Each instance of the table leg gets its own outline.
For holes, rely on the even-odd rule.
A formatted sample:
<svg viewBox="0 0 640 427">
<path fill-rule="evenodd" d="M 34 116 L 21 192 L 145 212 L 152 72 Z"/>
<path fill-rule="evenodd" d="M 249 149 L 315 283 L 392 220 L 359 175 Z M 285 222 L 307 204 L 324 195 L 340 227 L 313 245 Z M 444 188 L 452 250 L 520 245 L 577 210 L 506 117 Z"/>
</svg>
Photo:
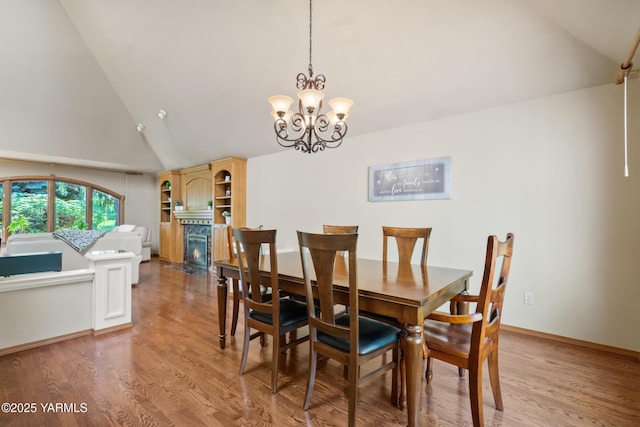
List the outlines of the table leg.
<svg viewBox="0 0 640 427">
<path fill-rule="evenodd" d="M 423 354 L 423 341 L 422 337 L 423 325 L 406 325 L 407 336 L 405 340 L 406 385 L 407 387 L 407 404 L 408 426 L 417 426 L 419 409 L 422 374 Z"/>
<path fill-rule="evenodd" d="M 223 349 L 225 348 L 226 335 L 226 314 L 227 306 L 228 288 L 227 279 L 219 273 L 218 276 L 218 283 L 217 290 L 218 304 L 219 326 L 220 330 L 219 336 L 219 340 L 220 348 Z"/>
</svg>

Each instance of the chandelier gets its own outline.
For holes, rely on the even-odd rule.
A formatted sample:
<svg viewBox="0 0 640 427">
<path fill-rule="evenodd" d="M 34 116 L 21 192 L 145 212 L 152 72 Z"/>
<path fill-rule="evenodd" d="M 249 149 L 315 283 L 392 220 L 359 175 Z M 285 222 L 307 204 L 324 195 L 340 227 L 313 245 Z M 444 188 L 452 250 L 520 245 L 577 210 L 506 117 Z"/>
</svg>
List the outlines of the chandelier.
<svg viewBox="0 0 640 427">
<path fill-rule="evenodd" d="M 298 90 L 298 112 L 295 113 L 289 109 L 294 100 L 290 97 L 285 95 L 278 95 L 270 97 L 268 101 L 273 107 L 272 115 L 275 119 L 274 128 L 277 140 L 280 145 L 288 148 L 292 147 L 303 152 L 312 153 L 322 151 L 326 148 L 335 148 L 339 146 L 347 132 L 346 120 L 353 101 L 346 98 L 334 98 L 329 101 L 332 110 L 326 114 L 321 114 L 325 76 L 320 74 L 314 77 L 312 66 L 312 0 L 310 0 L 309 15 L 309 55 L 308 76 L 303 73 L 299 73 L 296 78 L 296 86 Z"/>
</svg>

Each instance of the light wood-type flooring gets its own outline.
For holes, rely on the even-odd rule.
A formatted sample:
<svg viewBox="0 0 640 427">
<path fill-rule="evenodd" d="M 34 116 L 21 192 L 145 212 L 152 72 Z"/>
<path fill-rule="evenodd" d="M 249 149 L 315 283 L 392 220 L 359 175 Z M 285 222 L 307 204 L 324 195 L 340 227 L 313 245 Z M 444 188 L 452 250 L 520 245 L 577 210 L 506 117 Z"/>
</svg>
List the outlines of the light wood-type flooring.
<svg viewBox="0 0 640 427">
<path fill-rule="evenodd" d="M 133 287 L 133 328 L 100 336 L 88 336 L 0 357 L 0 402 L 37 404 L 35 413 L 0 413 L 0 426 L 233 426 L 344 426 L 347 419 L 346 381 L 342 377 L 342 367 L 330 361 L 318 373 L 310 409 L 305 412 L 302 407 L 306 384 L 308 348 L 306 343 L 293 350 L 282 363 L 278 394 L 270 394 L 270 338 L 264 348 L 253 340 L 245 375 L 240 377 L 238 372 L 242 348 L 243 326 L 239 325 L 236 338 L 228 338 L 227 349 L 221 350 L 218 344 L 216 277 L 211 274 L 188 274 L 156 259 L 140 265 L 140 284 Z M 487 374 L 484 380 L 484 411 L 486 426 L 640 426 L 640 360 L 548 340 L 504 332 L 500 344 L 500 367 L 505 412 L 495 411 Z M 423 379 L 419 425 L 448 426 L 471 425 L 467 381 L 457 379 L 457 368 L 435 361 L 432 385 Z M 391 372 L 360 387 L 357 419 L 360 426 L 400 426 L 406 424 L 406 412 L 389 404 Z"/>
</svg>

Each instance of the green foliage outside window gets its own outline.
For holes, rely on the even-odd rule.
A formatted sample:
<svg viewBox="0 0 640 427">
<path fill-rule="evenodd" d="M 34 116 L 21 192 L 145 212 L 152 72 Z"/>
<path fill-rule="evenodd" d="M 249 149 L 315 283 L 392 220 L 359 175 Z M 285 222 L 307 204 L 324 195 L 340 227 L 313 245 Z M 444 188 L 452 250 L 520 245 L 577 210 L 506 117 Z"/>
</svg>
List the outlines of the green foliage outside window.
<svg viewBox="0 0 640 427">
<path fill-rule="evenodd" d="M 21 217 L 25 218 L 28 224 L 21 226 L 21 232 L 31 233 L 47 231 L 48 205 L 48 182 L 44 181 L 12 181 L 11 204 L 11 222 L 18 221 L 22 221 Z M 12 229 L 8 228 L 9 232 Z"/>
<path fill-rule="evenodd" d="M 48 192 L 49 182 L 55 183 L 55 198 L 54 202 L 55 220 L 54 229 L 85 229 L 89 228 L 87 221 L 87 188 L 92 188 L 84 185 L 65 182 L 64 181 L 12 181 L 10 206 L 11 212 L 11 222 L 5 229 L 11 233 L 31 233 L 48 231 L 48 211 L 49 207 Z M 120 199 L 102 191 L 91 189 L 92 216 L 91 221 L 91 229 L 111 231 L 119 222 L 120 212 Z M 0 203 L 0 227 L 2 215 L 2 203 Z M 2 185 L 0 185 L 0 200 L 2 200 Z"/>
<path fill-rule="evenodd" d="M 66 229 L 86 229 L 86 187 L 81 185 L 73 184 L 62 182 L 56 182 L 55 202 L 56 222 L 55 230 Z"/>
<path fill-rule="evenodd" d="M 112 196 L 103 192 L 94 189 L 92 198 L 93 204 L 93 215 L 92 219 L 93 229 L 98 230 L 104 230 L 111 231 L 117 224 L 116 218 L 119 218 L 119 200 Z"/>
<path fill-rule="evenodd" d="M 29 227 L 30 223 L 28 219 L 25 216 L 21 215 L 12 219 L 11 223 L 7 227 L 7 231 L 14 233 L 25 233 Z"/>
</svg>

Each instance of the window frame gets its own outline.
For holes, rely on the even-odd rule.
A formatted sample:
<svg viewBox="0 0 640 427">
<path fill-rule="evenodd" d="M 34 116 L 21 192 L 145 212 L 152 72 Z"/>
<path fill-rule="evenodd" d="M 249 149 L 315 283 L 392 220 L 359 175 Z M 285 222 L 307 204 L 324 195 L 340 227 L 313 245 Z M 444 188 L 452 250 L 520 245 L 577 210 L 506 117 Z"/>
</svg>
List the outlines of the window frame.
<svg viewBox="0 0 640 427">
<path fill-rule="evenodd" d="M 83 186 L 86 188 L 85 200 L 86 208 L 85 219 L 88 229 L 92 229 L 93 211 L 93 190 L 97 190 L 106 194 L 119 200 L 119 213 L 116 226 L 124 222 L 125 196 L 96 184 L 72 178 L 58 177 L 54 175 L 45 176 L 37 175 L 27 175 L 25 176 L 13 176 L 0 178 L 0 182 L 3 188 L 2 195 L 2 225 L 1 232 L 2 242 L 4 245 L 9 235 L 5 228 L 10 225 L 12 212 L 11 207 L 12 185 L 13 181 L 44 181 L 48 182 L 48 197 L 47 204 L 48 208 L 47 221 L 47 232 L 51 232 L 55 231 L 55 196 L 56 182 L 60 182 Z"/>
</svg>

